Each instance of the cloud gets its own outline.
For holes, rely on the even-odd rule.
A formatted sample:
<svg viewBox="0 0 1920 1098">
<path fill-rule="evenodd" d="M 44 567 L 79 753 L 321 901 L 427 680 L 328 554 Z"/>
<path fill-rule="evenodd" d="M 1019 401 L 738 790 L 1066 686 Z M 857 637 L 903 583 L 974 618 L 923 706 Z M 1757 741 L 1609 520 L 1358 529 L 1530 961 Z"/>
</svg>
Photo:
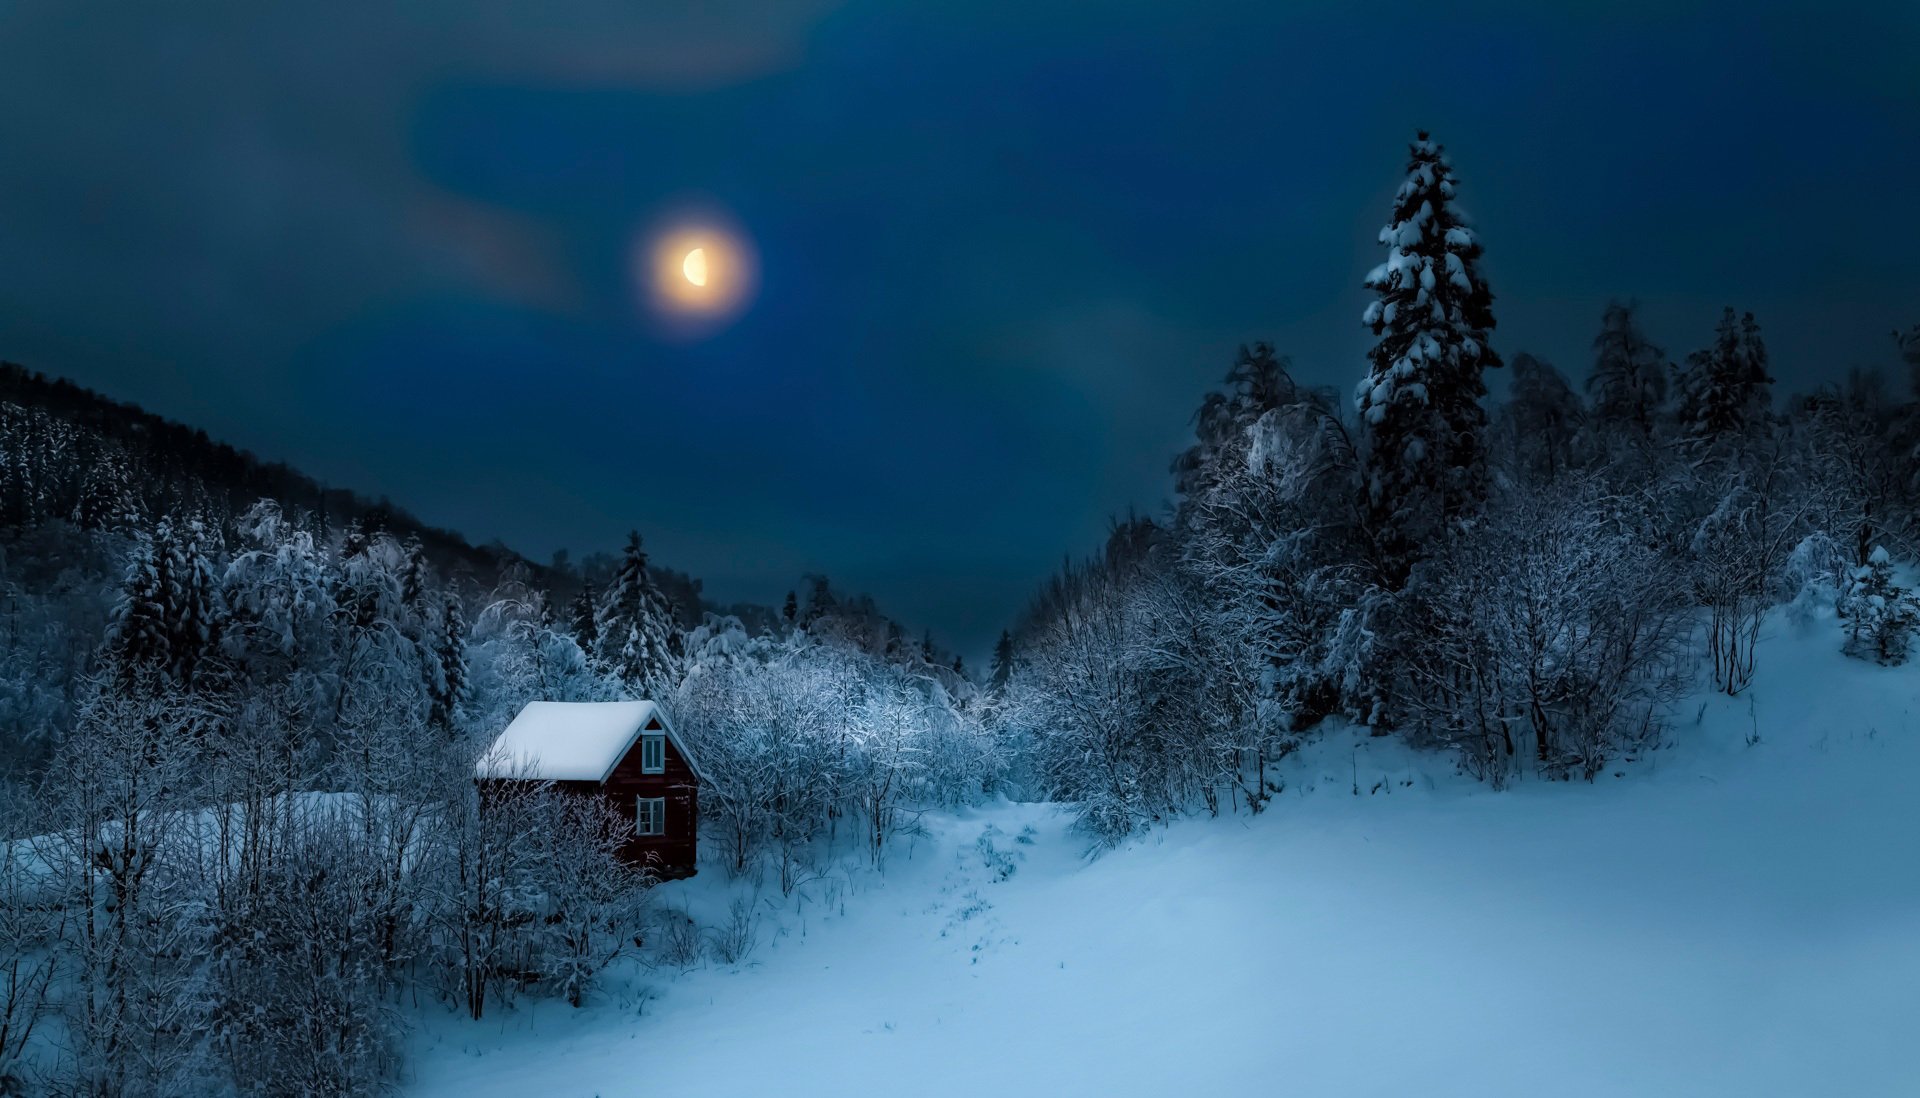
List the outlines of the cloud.
<svg viewBox="0 0 1920 1098">
<path fill-rule="evenodd" d="M 9 45 L 0 74 L 0 208 L 7 211 L 0 250 L 13 274 L 0 278 L 0 302 L 20 306 L 82 292 L 92 298 L 162 296 L 206 322 L 269 312 L 308 332 L 360 307 L 431 292 L 477 292 L 550 308 L 574 296 L 567 264 L 550 238 L 528 217 L 449 195 L 421 176 L 409 161 L 408 111 L 434 84 L 448 80 L 689 90 L 749 79 L 797 62 L 823 4 L 770 0 L 707 4 L 572 0 L 529 5 L 490 0 L 432 0 L 402 5 L 354 1 L 319 6 L 218 2 L 189 5 L 111 4 L 79 11 L 65 3 L 25 3 L 0 8 L 0 35 Z"/>
</svg>

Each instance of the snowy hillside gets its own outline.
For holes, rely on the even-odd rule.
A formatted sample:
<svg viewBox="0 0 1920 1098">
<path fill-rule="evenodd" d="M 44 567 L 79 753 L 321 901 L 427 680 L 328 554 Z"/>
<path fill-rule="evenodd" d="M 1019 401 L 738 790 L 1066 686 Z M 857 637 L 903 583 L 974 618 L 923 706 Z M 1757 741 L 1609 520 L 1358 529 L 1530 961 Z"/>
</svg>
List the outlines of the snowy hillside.
<svg viewBox="0 0 1920 1098">
<path fill-rule="evenodd" d="M 550 1004 L 472 1025 L 433 1011 L 415 1037 L 410 1093 L 431 1096 L 718 1094 L 973 1096 L 1233 1094 L 1366 1095 L 1891 1095 L 1920 1093 L 1920 1064 L 1911 1041 L 1920 993 L 1920 720 L 1920 672 L 1842 658 L 1831 619 L 1801 631 L 1776 618 L 1758 654 L 1764 672 L 1741 698 L 1696 697 L 1677 712 L 1670 747 L 1611 768 L 1592 785 L 1528 783 L 1498 794 L 1388 740 L 1335 734 L 1292 762 L 1288 792 L 1263 817 L 1181 822 L 1088 863 L 1056 808 L 1012 803 L 925 820 L 929 834 L 878 875 L 811 889 L 815 901 L 778 909 L 763 897 L 759 945 L 744 965 L 652 970 L 579 1012 Z M 712 924 L 747 887 L 712 871 L 658 894 Z"/>
</svg>

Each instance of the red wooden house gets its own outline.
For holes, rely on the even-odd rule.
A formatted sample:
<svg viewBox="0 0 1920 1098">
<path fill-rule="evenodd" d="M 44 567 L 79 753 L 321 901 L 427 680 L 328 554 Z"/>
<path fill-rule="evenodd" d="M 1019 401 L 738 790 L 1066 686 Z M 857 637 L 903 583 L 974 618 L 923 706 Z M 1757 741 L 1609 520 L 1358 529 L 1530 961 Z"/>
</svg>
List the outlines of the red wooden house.
<svg viewBox="0 0 1920 1098">
<path fill-rule="evenodd" d="M 651 868 L 664 879 L 691 876 L 696 870 L 700 769 L 658 706 L 650 701 L 579 703 L 533 701 L 520 711 L 477 766 L 477 780 L 549 782 L 562 791 L 604 798 L 633 827 L 622 853 L 631 863 Z"/>
</svg>

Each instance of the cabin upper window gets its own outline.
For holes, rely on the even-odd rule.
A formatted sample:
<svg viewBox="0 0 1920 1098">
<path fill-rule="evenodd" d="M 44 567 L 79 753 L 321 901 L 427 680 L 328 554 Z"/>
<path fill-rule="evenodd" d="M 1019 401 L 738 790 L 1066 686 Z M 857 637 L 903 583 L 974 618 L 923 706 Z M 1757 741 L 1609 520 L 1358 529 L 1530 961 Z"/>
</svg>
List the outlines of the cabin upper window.
<svg viewBox="0 0 1920 1098">
<path fill-rule="evenodd" d="M 659 734 L 644 734 L 641 739 L 641 769 L 643 773 L 653 774 L 664 772 L 664 736 Z"/>
<path fill-rule="evenodd" d="M 636 804 L 636 833 L 645 836 L 657 836 L 665 834 L 665 806 L 666 802 L 664 798 L 638 798 Z"/>
</svg>

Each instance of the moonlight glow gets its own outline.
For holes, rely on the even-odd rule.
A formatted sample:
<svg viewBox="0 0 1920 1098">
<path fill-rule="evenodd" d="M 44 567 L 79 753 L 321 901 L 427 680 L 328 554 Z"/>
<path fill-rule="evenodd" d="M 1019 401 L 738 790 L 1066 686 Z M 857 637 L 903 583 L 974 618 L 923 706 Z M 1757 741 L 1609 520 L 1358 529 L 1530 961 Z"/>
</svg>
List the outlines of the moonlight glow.
<svg viewBox="0 0 1920 1098">
<path fill-rule="evenodd" d="M 636 276 L 644 290 L 653 315 L 668 331 L 692 338 L 708 333 L 737 316 L 751 300 L 757 283 L 757 261 L 747 236 L 726 218 L 708 213 L 671 219 L 641 238 L 636 248 Z"/>
</svg>

